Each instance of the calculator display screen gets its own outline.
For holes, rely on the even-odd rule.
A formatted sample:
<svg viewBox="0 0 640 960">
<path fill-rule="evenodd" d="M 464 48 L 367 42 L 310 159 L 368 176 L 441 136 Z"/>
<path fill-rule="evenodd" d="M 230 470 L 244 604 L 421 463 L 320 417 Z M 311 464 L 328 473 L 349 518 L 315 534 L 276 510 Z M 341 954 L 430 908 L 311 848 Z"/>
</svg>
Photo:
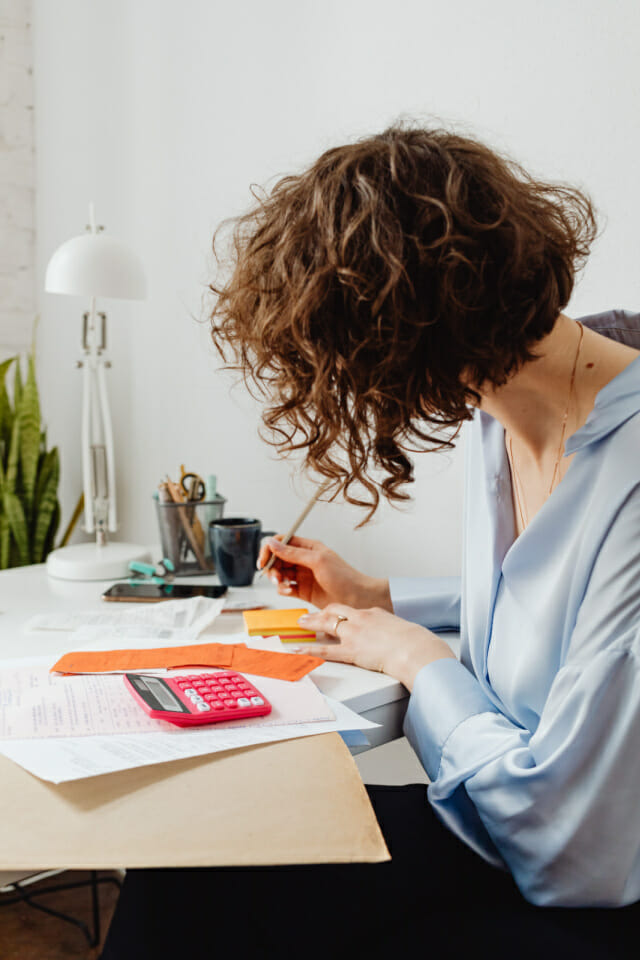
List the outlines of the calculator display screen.
<svg viewBox="0 0 640 960">
<path fill-rule="evenodd" d="M 168 710 L 184 712 L 185 708 L 178 698 L 174 696 L 170 689 L 162 681 L 148 676 L 144 678 L 139 677 L 131 678 L 142 695 L 146 692 L 151 693 L 161 707 Z"/>
<path fill-rule="evenodd" d="M 146 681 L 148 687 L 163 707 L 171 710 L 182 709 L 182 704 L 161 681 L 151 678 L 147 678 Z"/>
</svg>

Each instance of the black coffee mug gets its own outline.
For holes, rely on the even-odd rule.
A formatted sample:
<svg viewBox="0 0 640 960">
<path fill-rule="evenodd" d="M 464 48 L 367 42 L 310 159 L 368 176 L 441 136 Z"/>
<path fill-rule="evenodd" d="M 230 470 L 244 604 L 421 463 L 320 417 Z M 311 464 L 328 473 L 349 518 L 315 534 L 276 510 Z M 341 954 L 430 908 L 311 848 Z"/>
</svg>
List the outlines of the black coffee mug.
<svg viewBox="0 0 640 960">
<path fill-rule="evenodd" d="M 260 541 L 263 536 L 273 535 L 274 531 L 262 531 L 261 521 L 254 518 L 231 517 L 212 520 L 209 525 L 209 541 L 216 572 L 222 584 L 230 586 L 246 586 L 252 583 L 256 568 L 260 545 Z"/>
</svg>

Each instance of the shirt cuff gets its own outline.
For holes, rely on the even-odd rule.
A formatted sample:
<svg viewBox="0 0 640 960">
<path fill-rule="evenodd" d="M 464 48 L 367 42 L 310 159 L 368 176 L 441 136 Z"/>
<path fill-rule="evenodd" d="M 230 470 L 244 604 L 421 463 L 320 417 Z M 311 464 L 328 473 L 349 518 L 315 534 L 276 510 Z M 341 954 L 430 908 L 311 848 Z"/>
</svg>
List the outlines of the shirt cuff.
<svg viewBox="0 0 640 960">
<path fill-rule="evenodd" d="M 443 749 L 446 742 L 455 729 L 469 717 L 486 712 L 498 713 L 497 709 L 483 691 L 475 676 L 457 660 L 450 658 L 442 658 L 424 666 L 416 676 L 402 730 L 419 758 L 430 780 L 437 779 Z"/>
<path fill-rule="evenodd" d="M 460 630 L 460 577 L 430 577 L 428 578 L 390 578 L 389 584 L 394 614 L 401 618 L 427 627 L 433 630 Z"/>
</svg>

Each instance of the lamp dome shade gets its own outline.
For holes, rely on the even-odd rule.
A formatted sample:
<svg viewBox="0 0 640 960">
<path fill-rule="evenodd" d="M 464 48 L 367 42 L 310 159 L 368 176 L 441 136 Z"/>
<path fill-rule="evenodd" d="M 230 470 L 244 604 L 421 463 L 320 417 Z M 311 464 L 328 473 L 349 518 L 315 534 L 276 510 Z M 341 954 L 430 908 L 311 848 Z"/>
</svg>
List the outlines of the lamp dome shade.
<svg viewBox="0 0 640 960">
<path fill-rule="evenodd" d="M 137 255 L 123 242 L 102 233 L 87 233 L 68 240 L 55 251 L 48 264 L 45 277 L 45 289 L 49 292 L 71 295 L 139 300 L 146 298 L 146 280 L 142 264 Z"/>
</svg>

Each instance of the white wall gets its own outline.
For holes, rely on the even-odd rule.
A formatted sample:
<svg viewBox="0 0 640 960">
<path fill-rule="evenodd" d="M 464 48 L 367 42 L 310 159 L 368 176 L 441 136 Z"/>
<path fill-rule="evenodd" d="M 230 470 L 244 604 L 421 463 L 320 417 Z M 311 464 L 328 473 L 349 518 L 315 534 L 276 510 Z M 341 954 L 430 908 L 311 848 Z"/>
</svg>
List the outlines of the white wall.
<svg viewBox="0 0 640 960">
<path fill-rule="evenodd" d="M 537 4 L 500 0 L 273 0 L 269 3 L 246 0 L 35 0 L 38 275 L 40 288 L 47 259 L 58 243 L 83 229 L 90 198 L 110 232 L 131 242 L 146 261 L 151 293 L 147 303 L 108 305 L 113 368 L 110 374 L 119 461 L 122 536 L 143 541 L 156 539 L 151 494 L 163 474 L 177 474 L 180 462 L 201 472 L 216 472 L 230 513 L 257 513 L 270 527 L 286 528 L 309 490 L 293 479 L 294 464 L 281 462 L 257 437 L 258 409 L 240 387 L 230 395 L 230 376 L 220 371 L 208 342 L 206 324 L 194 321 L 211 274 L 210 239 L 216 224 L 250 204 L 249 186 L 301 168 L 328 147 L 381 129 L 402 115 L 454 123 L 514 155 L 535 173 L 585 186 L 594 197 L 607 226 L 567 312 L 576 316 L 601 309 L 640 306 L 637 227 L 640 217 L 637 164 L 640 147 L 638 47 L 640 8 L 634 0 L 538 0 Z M 385 506 L 372 526 L 353 533 L 361 513 L 344 505 L 318 505 L 301 532 L 324 539 L 371 573 L 456 573 L 460 554 L 461 449 L 451 455 L 420 458 L 414 503 L 400 512 Z M 67 518 L 80 490 L 78 376 L 74 371 L 83 303 L 41 294 L 40 375 L 51 438 L 62 446 L 64 512 Z"/>
<path fill-rule="evenodd" d="M 31 32 L 31 0 L 0 0 L 0 359 L 12 355 L 30 340 L 34 322 L 35 300 L 35 279 L 34 275 L 35 253 L 34 206 L 35 171 L 34 152 L 32 43 Z"/>
</svg>

